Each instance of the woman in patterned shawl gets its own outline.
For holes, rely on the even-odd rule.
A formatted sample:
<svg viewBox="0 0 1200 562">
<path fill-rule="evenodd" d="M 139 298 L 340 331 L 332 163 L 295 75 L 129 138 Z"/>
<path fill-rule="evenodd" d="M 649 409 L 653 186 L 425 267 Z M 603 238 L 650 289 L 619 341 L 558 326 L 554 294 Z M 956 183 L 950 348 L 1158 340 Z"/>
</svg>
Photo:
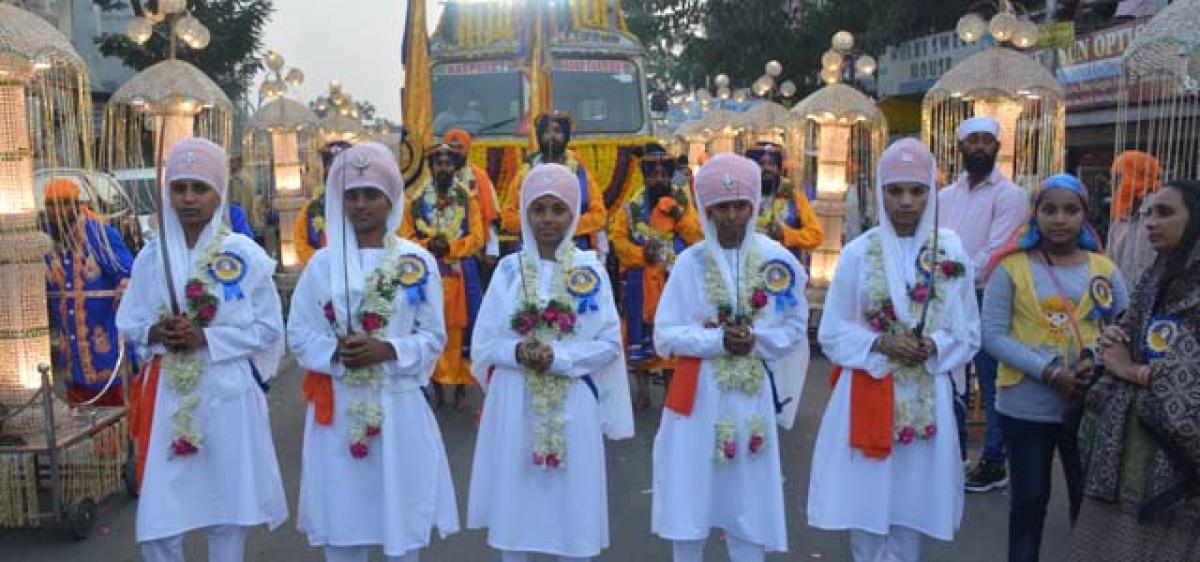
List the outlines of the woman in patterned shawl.
<svg viewBox="0 0 1200 562">
<path fill-rule="evenodd" d="M 1085 473 L 1083 506 L 1077 522 L 1069 560 L 1084 561 L 1163 562 L 1200 560 L 1200 325 L 1200 249 L 1195 245 L 1200 235 L 1200 181 L 1177 181 L 1169 184 L 1146 201 L 1144 224 L 1158 257 L 1131 297 L 1131 306 L 1118 325 L 1107 327 L 1099 338 L 1106 371 L 1086 397 L 1085 415 L 1080 436 Z"/>
</svg>

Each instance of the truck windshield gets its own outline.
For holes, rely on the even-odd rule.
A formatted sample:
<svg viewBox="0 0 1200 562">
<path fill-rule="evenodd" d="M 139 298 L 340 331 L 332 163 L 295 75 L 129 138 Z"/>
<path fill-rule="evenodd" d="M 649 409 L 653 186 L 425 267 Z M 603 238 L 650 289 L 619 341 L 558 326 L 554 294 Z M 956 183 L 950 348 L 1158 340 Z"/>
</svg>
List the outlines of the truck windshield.
<svg viewBox="0 0 1200 562">
<path fill-rule="evenodd" d="M 629 133 L 641 130 L 643 118 L 640 82 L 636 65 L 627 60 L 575 59 L 555 59 L 552 76 L 554 105 L 556 109 L 570 111 L 578 133 Z"/>
<path fill-rule="evenodd" d="M 513 61 L 497 60 L 438 64 L 432 68 L 432 99 L 434 116 L 433 131 L 435 135 L 441 135 L 451 128 L 463 128 L 473 135 L 513 135 L 523 112 L 522 91 L 522 77 Z"/>
</svg>

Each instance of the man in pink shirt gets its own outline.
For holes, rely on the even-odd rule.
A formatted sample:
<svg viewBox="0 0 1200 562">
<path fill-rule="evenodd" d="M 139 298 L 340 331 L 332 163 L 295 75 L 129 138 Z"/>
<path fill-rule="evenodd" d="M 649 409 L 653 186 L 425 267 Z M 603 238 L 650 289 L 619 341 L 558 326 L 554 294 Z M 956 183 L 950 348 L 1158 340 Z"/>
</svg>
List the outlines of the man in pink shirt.
<svg viewBox="0 0 1200 562">
<path fill-rule="evenodd" d="M 987 280 L 983 274 L 990 256 L 1008 241 L 1029 216 L 1026 192 L 1014 184 L 995 165 L 1000 146 L 999 141 L 1000 125 L 990 117 L 973 117 L 963 121 L 957 130 L 958 145 L 965 171 L 952 183 L 939 192 L 941 211 L 940 225 L 956 233 L 961 240 L 975 275 L 977 294 L 981 297 Z M 986 417 L 986 435 L 984 449 L 980 460 L 967 476 L 965 486 L 967 491 L 984 492 L 1008 485 L 1004 447 L 998 416 L 994 409 L 997 366 L 996 360 L 981 349 L 974 359 L 974 372 L 979 378 Z M 965 423 L 960 423 L 960 437 L 965 452 Z M 960 415 L 965 419 L 965 408 Z"/>
</svg>

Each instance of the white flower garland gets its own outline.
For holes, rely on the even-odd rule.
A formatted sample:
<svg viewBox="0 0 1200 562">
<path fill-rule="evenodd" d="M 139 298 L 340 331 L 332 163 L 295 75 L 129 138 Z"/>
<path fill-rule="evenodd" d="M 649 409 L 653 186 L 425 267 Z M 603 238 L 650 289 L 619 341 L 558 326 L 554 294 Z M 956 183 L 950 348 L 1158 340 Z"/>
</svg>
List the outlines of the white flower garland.
<svg viewBox="0 0 1200 562">
<path fill-rule="evenodd" d="M 203 442 L 203 437 L 193 426 L 195 410 L 201 399 L 194 394 L 204 370 L 203 360 L 199 350 L 180 351 L 170 351 L 163 356 L 160 367 L 165 374 L 168 387 L 180 397 L 179 404 L 171 416 L 173 427 L 172 441 L 170 446 L 173 456 L 185 456 L 198 452 Z M 195 273 L 189 279 L 201 281 L 206 295 L 216 294 L 216 282 L 209 273 L 209 268 L 220 252 L 223 243 L 230 230 L 222 224 L 198 257 L 194 266 Z M 170 316 L 170 310 L 163 310 L 163 316 Z"/>
<path fill-rule="evenodd" d="M 572 382 L 569 377 L 526 369 L 526 388 L 529 393 L 533 420 L 533 442 L 532 461 L 534 465 L 548 469 L 557 468 L 565 463 L 568 444 L 565 434 L 564 403 Z M 525 251 L 520 254 L 520 264 L 522 271 L 521 301 L 520 308 L 535 307 L 538 311 L 542 309 L 536 288 L 540 279 L 538 264 L 532 252 Z M 569 247 L 559 254 L 552 279 L 553 287 L 552 301 L 567 303 L 572 301 L 567 289 L 567 278 L 572 269 L 575 253 L 575 247 Z M 558 338 L 559 334 L 540 326 L 530 336 L 533 341 L 544 341 Z M 535 285 L 533 291 L 526 285 L 531 282 Z"/>
<path fill-rule="evenodd" d="M 762 360 L 751 355 L 741 356 L 724 354 L 714 360 L 712 364 L 715 382 L 722 392 L 741 392 L 755 397 L 761 390 L 767 375 L 766 368 Z M 737 315 L 752 321 L 757 318 L 765 307 L 752 305 L 752 295 L 763 290 L 765 279 L 762 273 L 762 255 L 756 243 L 748 248 L 746 259 L 742 275 L 737 276 L 744 281 L 737 286 L 738 298 Z M 706 259 L 705 278 L 705 297 L 718 311 L 717 325 L 733 317 L 735 310 L 715 257 L 712 252 L 705 252 Z M 715 425 L 715 458 L 718 463 L 729 463 L 736 457 L 738 448 L 736 433 L 738 422 L 728 416 L 717 421 Z M 765 424 L 761 416 L 754 416 L 748 422 L 747 451 L 750 456 L 755 456 L 767 447 Z"/>
<path fill-rule="evenodd" d="M 936 433 L 933 378 L 923 365 L 908 365 L 890 358 L 887 362 L 895 381 L 895 412 L 893 430 L 895 441 L 905 444 L 933 437 Z M 891 302 L 884 261 L 881 236 L 875 232 L 870 241 L 867 253 L 867 292 L 871 307 L 877 307 L 886 302 Z M 932 291 L 932 299 L 925 325 L 931 330 L 937 326 L 944 306 L 943 290 Z M 920 316 L 924 304 L 910 297 L 910 315 L 915 318 Z"/>
<path fill-rule="evenodd" d="M 401 273 L 398 264 L 398 256 L 395 251 L 399 245 L 399 240 L 393 233 L 384 237 L 384 249 L 387 254 L 368 276 L 360 305 L 356 315 L 359 324 L 367 335 L 380 339 L 384 336 L 395 309 L 395 299 Z M 369 454 L 368 440 L 376 437 L 381 433 L 384 416 L 377 392 L 369 392 L 370 400 L 357 399 L 351 400 L 348 412 L 352 420 L 349 429 L 350 452 L 353 457 L 362 459 Z M 381 367 L 377 364 L 366 367 L 345 369 L 342 380 L 346 386 L 362 390 L 378 390 L 382 383 Z M 374 329 L 367 329 L 367 319 L 371 314 L 378 318 Z"/>
</svg>

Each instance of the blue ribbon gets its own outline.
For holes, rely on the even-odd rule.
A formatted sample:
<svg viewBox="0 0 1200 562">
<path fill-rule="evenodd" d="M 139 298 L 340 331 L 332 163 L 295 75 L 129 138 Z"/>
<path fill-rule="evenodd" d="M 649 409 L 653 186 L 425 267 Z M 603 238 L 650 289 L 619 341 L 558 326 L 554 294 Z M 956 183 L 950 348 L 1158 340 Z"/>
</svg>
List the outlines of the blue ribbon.
<svg viewBox="0 0 1200 562">
<path fill-rule="evenodd" d="M 774 298 L 776 311 L 782 313 L 793 307 L 798 306 L 799 302 L 794 294 L 794 290 L 796 283 L 796 275 L 790 265 L 779 259 L 768 261 L 761 269 L 767 277 L 767 281 L 765 289 L 768 294 Z M 775 268 L 782 268 L 786 271 L 787 279 L 787 286 L 777 290 L 772 290 L 771 286 L 770 271 Z"/>
<path fill-rule="evenodd" d="M 240 284 L 234 283 L 227 284 L 223 284 L 224 290 L 224 300 L 227 301 L 244 299 L 245 297 L 240 287 Z"/>
<path fill-rule="evenodd" d="M 421 281 L 415 284 L 404 287 L 408 302 L 409 305 L 416 305 L 425 302 L 426 300 L 425 294 L 423 288 L 425 283 L 423 278 Z"/>
<path fill-rule="evenodd" d="M 775 299 L 775 311 L 782 313 L 793 307 L 798 306 L 799 302 L 797 298 L 794 295 L 790 290 L 782 294 L 774 295 Z"/>
<path fill-rule="evenodd" d="M 230 252 L 223 252 L 209 266 L 210 277 L 223 287 L 223 295 L 224 301 L 240 300 L 245 298 L 239 283 L 246 277 L 247 267 L 245 261 L 239 256 Z M 230 272 L 236 273 L 233 277 L 226 277 Z"/>
<path fill-rule="evenodd" d="M 577 312 L 579 314 L 583 314 L 590 312 L 598 311 L 598 305 L 594 297 L 594 293 L 576 298 L 578 301 Z"/>
</svg>

